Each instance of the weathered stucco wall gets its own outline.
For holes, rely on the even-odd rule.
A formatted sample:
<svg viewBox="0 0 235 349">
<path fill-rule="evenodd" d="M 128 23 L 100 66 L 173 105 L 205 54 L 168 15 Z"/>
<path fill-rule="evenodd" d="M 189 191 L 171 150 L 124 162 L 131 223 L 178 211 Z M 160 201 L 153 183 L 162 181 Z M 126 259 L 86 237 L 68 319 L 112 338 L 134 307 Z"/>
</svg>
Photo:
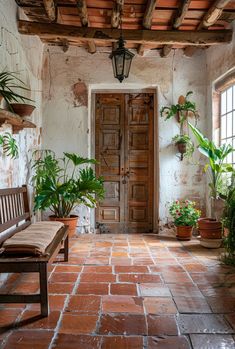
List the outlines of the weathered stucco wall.
<svg viewBox="0 0 235 349">
<path fill-rule="evenodd" d="M 40 132 L 41 122 L 41 92 L 42 88 L 41 83 L 41 66 L 42 62 L 43 46 L 40 40 L 34 37 L 19 36 L 17 28 L 17 6 L 14 0 L 0 0 L 0 71 L 5 70 L 19 73 L 18 75 L 27 85 L 31 90 L 31 92 L 21 90 L 21 93 L 35 101 L 36 109 L 33 113 L 30 120 L 37 125 L 37 129 L 25 129 L 18 134 L 14 135 L 19 146 L 19 159 L 12 160 L 4 155 L 0 149 L 0 188 L 22 185 L 26 182 L 28 173 L 31 150 L 40 146 L 41 142 Z M 5 131 L 12 133 L 12 129 L 10 125 L 4 124 L 0 129 L 0 134 L 4 134 Z"/>
<path fill-rule="evenodd" d="M 196 164 L 191 164 L 186 161 L 180 162 L 175 155 L 175 149 L 171 142 L 172 137 L 179 132 L 177 123 L 173 120 L 166 122 L 160 118 L 159 111 L 162 106 L 177 102 L 179 95 L 184 94 L 191 89 L 194 93 L 193 98 L 197 104 L 201 118 L 199 122 L 200 128 L 204 130 L 206 121 L 205 109 L 206 83 L 205 78 L 206 74 L 205 55 L 201 50 L 191 59 L 183 57 L 181 51 L 172 52 L 171 56 L 167 58 L 160 58 L 157 52 L 153 51 L 145 57 L 136 56 L 133 61 L 130 75 L 127 81 L 121 84 L 113 78 L 111 63 L 106 52 L 98 52 L 92 56 L 81 48 L 70 48 L 65 54 L 59 47 L 47 47 L 44 54 L 43 75 L 43 147 L 53 149 L 59 156 L 65 151 L 77 152 L 84 156 L 94 155 L 93 142 L 94 136 L 92 132 L 91 93 L 93 89 L 124 89 L 156 88 L 158 100 L 157 117 L 159 125 L 159 135 L 160 151 L 159 155 L 160 173 L 160 219 L 166 221 L 166 203 L 177 198 L 189 198 L 199 200 L 203 209 L 205 201 L 205 179 L 202 173 L 202 167 Z M 74 88 L 78 92 L 79 99 L 74 96 Z M 196 152 L 194 163 L 198 161 L 198 153 Z"/>
</svg>

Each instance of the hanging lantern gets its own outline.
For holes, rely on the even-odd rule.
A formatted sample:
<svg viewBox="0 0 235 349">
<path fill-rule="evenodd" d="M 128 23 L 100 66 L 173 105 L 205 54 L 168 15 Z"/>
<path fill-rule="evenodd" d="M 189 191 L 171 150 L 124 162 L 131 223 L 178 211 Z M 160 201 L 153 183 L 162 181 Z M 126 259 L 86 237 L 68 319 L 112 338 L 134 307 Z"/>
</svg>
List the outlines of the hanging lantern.
<svg viewBox="0 0 235 349">
<path fill-rule="evenodd" d="M 125 79 L 123 78 L 128 78 L 132 60 L 134 56 L 134 54 L 132 53 L 127 49 L 124 47 L 125 42 L 121 35 L 118 41 L 118 46 L 115 50 L 114 49 L 110 55 L 110 59 L 112 59 L 113 71 L 115 79 L 116 77 L 120 82 L 120 83 Z"/>
</svg>

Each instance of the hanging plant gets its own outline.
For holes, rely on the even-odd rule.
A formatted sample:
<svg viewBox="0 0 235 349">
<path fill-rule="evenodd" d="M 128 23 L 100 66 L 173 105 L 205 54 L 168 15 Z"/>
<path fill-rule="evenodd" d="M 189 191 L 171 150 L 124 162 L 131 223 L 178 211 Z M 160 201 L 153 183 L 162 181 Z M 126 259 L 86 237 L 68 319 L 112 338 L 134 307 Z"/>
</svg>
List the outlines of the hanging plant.
<svg viewBox="0 0 235 349">
<path fill-rule="evenodd" d="M 184 96 L 180 96 L 178 100 L 178 103 L 174 105 L 162 107 L 160 111 L 160 115 L 165 118 L 165 120 L 171 119 L 172 117 L 176 116 L 179 123 L 182 124 L 187 120 L 188 116 L 194 116 L 197 121 L 198 117 L 198 113 L 196 109 L 196 105 L 195 102 L 190 102 L 189 97 L 194 93 L 191 91 L 187 92 L 187 93 L 185 97 Z"/>
<path fill-rule="evenodd" d="M 15 139 L 12 136 L 9 132 L 7 132 L 3 135 L 0 135 L 0 147 L 1 145 L 3 149 L 3 153 L 7 156 L 11 157 L 13 159 L 17 158 L 19 153 L 18 146 Z"/>
<path fill-rule="evenodd" d="M 184 157 L 191 158 L 193 154 L 194 150 L 194 145 L 191 139 L 188 135 L 185 134 L 181 135 L 178 134 L 172 138 L 173 143 L 178 147 L 178 150 L 180 154 L 180 160 L 182 161 Z"/>
</svg>

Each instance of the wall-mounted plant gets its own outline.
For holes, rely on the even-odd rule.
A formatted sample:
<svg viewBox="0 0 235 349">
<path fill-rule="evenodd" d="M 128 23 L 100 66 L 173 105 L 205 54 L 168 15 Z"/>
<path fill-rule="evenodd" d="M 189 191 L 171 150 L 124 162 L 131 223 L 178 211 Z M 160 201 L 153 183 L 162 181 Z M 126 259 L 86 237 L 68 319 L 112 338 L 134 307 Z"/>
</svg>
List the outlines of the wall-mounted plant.
<svg viewBox="0 0 235 349">
<path fill-rule="evenodd" d="M 2 146 L 4 154 L 14 159 L 18 157 L 19 149 L 18 151 L 18 146 L 15 139 L 12 136 L 9 132 L 7 132 L 3 135 L 0 135 L 0 146 Z"/>
<path fill-rule="evenodd" d="M 15 91 L 15 89 L 27 91 L 31 91 L 30 90 L 20 78 L 18 77 L 16 72 L 10 72 L 4 70 L 4 71 L 0 72 L 0 99 L 1 101 L 1 96 L 6 101 L 7 105 L 11 111 L 15 111 L 14 110 L 11 104 L 12 102 L 15 103 L 21 102 L 25 103 L 27 101 L 33 102 L 33 100 L 23 96 Z"/>
<path fill-rule="evenodd" d="M 198 118 L 198 113 L 196 109 L 196 105 L 195 102 L 190 101 L 189 98 L 193 93 L 192 91 L 187 92 L 187 93 L 185 97 L 184 96 L 180 96 L 178 100 L 178 103 L 174 105 L 162 107 L 160 111 L 160 115 L 165 118 L 165 120 L 171 119 L 173 117 L 177 117 L 177 121 L 181 124 L 182 124 L 187 120 L 189 116 L 195 117 L 196 121 Z"/>
<path fill-rule="evenodd" d="M 191 139 L 188 135 L 185 134 L 181 135 L 178 134 L 172 138 L 172 141 L 178 149 L 178 151 L 180 154 L 180 160 L 182 161 L 184 157 L 191 158 L 193 154 L 194 150 L 194 145 Z"/>
</svg>

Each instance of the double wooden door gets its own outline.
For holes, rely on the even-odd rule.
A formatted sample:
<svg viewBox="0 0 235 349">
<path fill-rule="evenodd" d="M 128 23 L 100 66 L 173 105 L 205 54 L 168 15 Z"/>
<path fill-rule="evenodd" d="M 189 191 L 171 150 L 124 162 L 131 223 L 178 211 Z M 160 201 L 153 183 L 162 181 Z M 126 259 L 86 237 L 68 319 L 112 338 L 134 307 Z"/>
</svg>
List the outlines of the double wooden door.
<svg viewBox="0 0 235 349">
<path fill-rule="evenodd" d="M 95 155 L 99 163 L 96 167 L 96 174 L 104 178 L 105 197 L 96 210 L 96 222 L 102 223 L 109 233 L 134 233 L 151 232 L 153 228 L 153 166 L 154 162 L 153 157 L 153 127 L 154 105 L 154 95 L 151 93 L 109 93 L 96 94 L 96 110 Z"/>
</svg>

